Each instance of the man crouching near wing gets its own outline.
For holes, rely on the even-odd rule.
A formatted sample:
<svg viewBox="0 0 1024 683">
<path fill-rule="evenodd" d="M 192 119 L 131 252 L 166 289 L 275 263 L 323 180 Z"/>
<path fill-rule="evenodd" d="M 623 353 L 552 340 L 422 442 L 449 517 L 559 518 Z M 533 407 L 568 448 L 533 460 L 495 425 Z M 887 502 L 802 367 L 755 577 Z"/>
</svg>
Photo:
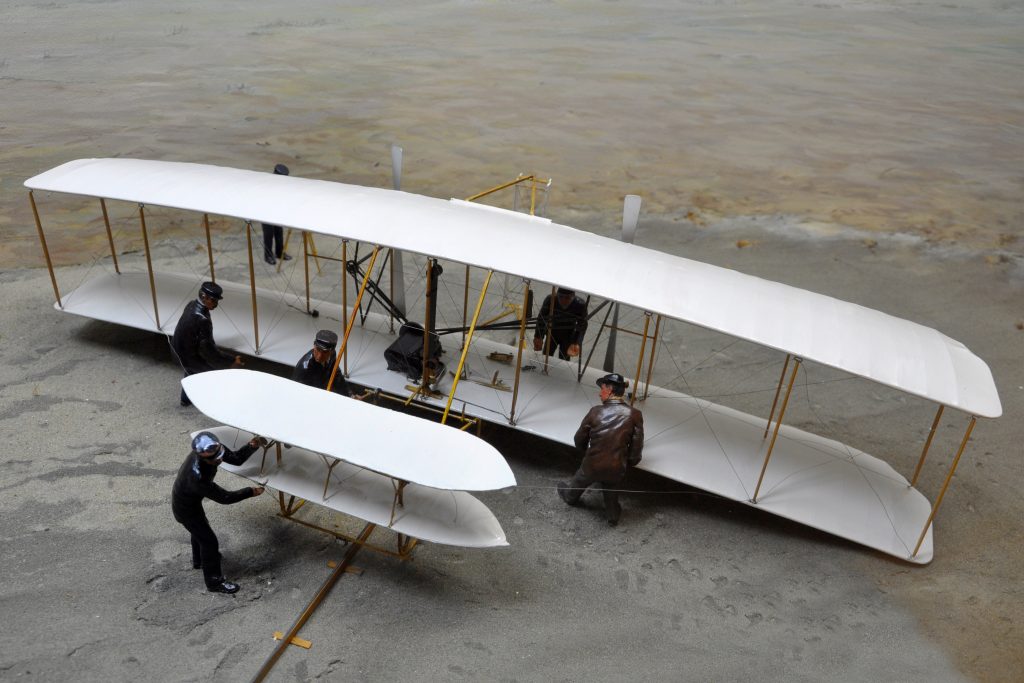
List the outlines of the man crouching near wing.
<svg viewBox="0 0 1024 683">
<path fill-rule="evenodd" d="M 557 488 L 559 496 L 569 505 L 577 505 L 586 488 L 595 483 L 602 489 L 607 520 L 610 526 L 617 525 L 622 512 L 616 488 L 624 478 L 628 468 L 637 465 L 641 461 L 644 435 L 642 413 L 625 403 L 624 394 L 627 382 L 620 374 L 612 373 L 597 380 L 602 404 L 591 408 L 583 420 L 574 438 L 576 447 L 585 453 L 579 468 L 569 483 L 559 482 Z"/>
<path fill-rule="evenodd" d="M 184 526 L 191 535 L 193 568 L 202 568 L 206 586 L 209 591 L 233 594 L 239 590 L 239 586 L 226 580 L 222 575 L 218 540 L 208 522 L 202 503 L 205 497 L 221 504 L 232 504 L 264 493 L 264 487 L 248 487 L 234 491 L 227 491 L 214 483 L 219 463 L 223 461 L 236 466 L 244 463 L 258 447 L 266 443 L 261 437 L 255 437 L 236 452 L 224 447 L 215 435 L 203 431 L 192 440 L 192 450 L 179 469 L 172 491 L 172 509 L 175 520 Z"/>
</svg>

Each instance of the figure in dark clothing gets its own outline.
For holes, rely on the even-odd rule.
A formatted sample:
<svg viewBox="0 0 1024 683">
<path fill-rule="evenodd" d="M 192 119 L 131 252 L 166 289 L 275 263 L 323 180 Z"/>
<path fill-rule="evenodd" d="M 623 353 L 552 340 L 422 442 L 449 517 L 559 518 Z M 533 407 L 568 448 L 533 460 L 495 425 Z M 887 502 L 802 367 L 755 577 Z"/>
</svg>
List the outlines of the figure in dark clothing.
<svg viewBox="0 0 1024 683">
<path fill-rule="evenodd" d="M 627 469 L 640 463 L 643 446 L 643 418 L 641 412 L 625 403 L 624 395 L 627 382 L 620 374 L 612 373 L 597 380 L 602 404 L 591 409 L 584 418 L 575 436 L 575 444 L 584 454 L 580 467 L 569 482 L 558 482 L 557 489 L 560 496 L 568 505 L 577 505 L 586 488 L 597 483 L 603 492 L 607 522 L 613 526 L 617 525 L 622 512 L 616 489 L 625 476 Z"/>
<path fill-rule="evenodd" d="M 206 587 L 210 592 L 235 593 L 240 589 L 238 585 L 225 579 L 222 574 L 218 540 L 208 522 L 202 503 L 205 497 L 221 504 L 232 504 L 263 493 L 263 487 L 248 487 L 234 491 L 228 491 L 213 483 L 221 460 L 233 465 L 242 465 L 263 442 L 259 437 L 255 437 L 245 446 L 235 452 L 222 445 L 214 434 L 202 432 L 192 440 L 192 450 L 179 469 L 172 491 L 172 508 L 174 519 L 186 528 L 191 536 L 193 568 L 202 568 Z"/>
<path fill-rule="evenodd" d="M 281 226 L 263 223 L 262 226 L 263 230 L 265 253 L 265 261 L 271 265 L 275 265 L 278 259 L 286 261 L 291 259 L 292 257 L 284 252 L 283 229 Z M 277 164 L 274 168 L 273 173 L 277 175 L 289 175 L 289 168 L 283 164 Z"/>
<path fill-rule="evenodd" d="M 550 356 L 556 348 L 560 359 L 568 359 L 579 355 L 581 343 L 587 328 L 587 307 L 585 302 L 574 294 L 573 290 L 561 287 L 557 289 L 554 304 L 550 295 L 544 298 L 539 310 L 533 343 L 535 352 L 543 350 Z M 551 334 L 551 342 L 546 340 L 550 328 Z"/>
<path fill-rule="evenodd" d="M 198 298 L 186 306 L 176 326 L 171 342 L 172 350 L 183 369 L 185 376 L 230 366 L 239 367 L 243 364 L 240 356 L 221 351 L 217 346 L 213 337 L 211 312 L 223 297 L 223 289 L 213 282 L 204 282 L 200 287 Z M 190 406 L 191 402 L 183 388 L 180 395 L 181 406 Z"/>
<path fill-rule="evenodd" d="M 335 349 L 339 338 L 335 332 L 328 330 L 320 330 L 316 335 L 312 349 L 299 360 L 292 373 L 291 379 L 306 385 L 326 390 L 336 359 Z M 331 388 L 332 392 L 347 396 L 352 397 L 351 389 L 340 370 L 336 375 Z"/>
</svg>

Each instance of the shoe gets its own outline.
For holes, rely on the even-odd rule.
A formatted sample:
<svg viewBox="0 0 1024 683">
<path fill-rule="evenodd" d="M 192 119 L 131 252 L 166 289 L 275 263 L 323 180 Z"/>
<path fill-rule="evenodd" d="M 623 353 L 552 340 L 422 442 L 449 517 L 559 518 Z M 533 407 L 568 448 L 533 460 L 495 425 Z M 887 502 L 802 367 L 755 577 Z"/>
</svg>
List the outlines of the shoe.
<svg viewBox="0 0 1024 683">
<path fill-rule="evenodd" d="M 192 566 L 193 569 L 199 569 L 201 568 L 201 564 L 193 561 Z"/>
<path fill-rule="evenodd" d="M 222 579 L 219 583 L 212 586 L 207 586 L 208 592 L 216 592 L 228 594 L 232 594 L 237 593 L 240 587 L 239 585 Z"/>
<path fill-rule="evenodd" d="M 283 261 L 287 261 L 292 260 L 292 258 L 289 254 L 285 253 L 283 253 L 280 258 Z"/>
<path fill-rule="evenodd" d="M 265 258 L 265 262 L 270 265 L 274 265 L 276 264 L 276 260 L 274 256 L 272 255 L 266 255 Z"/>
<path fill-rule="evenodd" d="M 567 504 L 571 506 L 577 506 L 579 502 L 578 500 L 574 501 L 570 500 L 568 496 L 569 487 L 566 482 L 558 482 L 556 486 L 557 492 L 560 498 Z"/>
<path fill-rule="evenodd" d="M 606 516 L 609 526 L 618 526 L 622 511 L 621 504 L 616 501 L 614 505 L 609 508 L 606 507 Z"/>
</svg>

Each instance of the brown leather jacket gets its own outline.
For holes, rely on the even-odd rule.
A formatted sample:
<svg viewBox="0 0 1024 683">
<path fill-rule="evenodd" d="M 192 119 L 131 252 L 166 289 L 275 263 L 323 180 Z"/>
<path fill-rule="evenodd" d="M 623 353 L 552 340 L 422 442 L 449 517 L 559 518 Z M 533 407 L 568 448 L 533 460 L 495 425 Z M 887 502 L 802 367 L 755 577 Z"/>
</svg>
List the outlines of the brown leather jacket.
<svg viewBox="0 0 1024 683">
<path fill-rule="evenodd" d="M 622 397 L 612 396 L 601 405 L 593 407 L 584 418 L 575 436 L 575 445 L 585 453 L 580 467 L 586 475 L 597 481 L 616 483 L 623 478 L 628 466 L 634 466 L 641 461 L 643 444 L 643 418 L 641 412 L 625 403 Z"/>
</svg>

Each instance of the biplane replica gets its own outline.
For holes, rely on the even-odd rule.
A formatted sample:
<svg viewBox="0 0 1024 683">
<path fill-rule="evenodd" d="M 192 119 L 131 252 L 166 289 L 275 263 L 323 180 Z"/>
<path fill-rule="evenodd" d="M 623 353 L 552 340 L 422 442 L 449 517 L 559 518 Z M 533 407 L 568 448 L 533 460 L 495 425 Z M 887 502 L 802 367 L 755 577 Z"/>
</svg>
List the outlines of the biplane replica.
<svg viewBox="0 0 1024 683">
<path fill-rule="evenodd" d="M 203 280 L 216 279 L 226 295 L 214 314 L 218 345 L 292 366 L 307 349 L 317 329 L 334 324 L 345 336 L 339 351 L 340 373 L 381 397 L 433 411 L 465 428 L 493 422 L 568 445 L 582 416 L 596 402 L 595 379 L 611 368 L 589 367 L 599 343 L 612 347 L 615 332 L 629 335 L 635 355 L 618 370 L 631 379 L 630 400 L 644 412 L 647 436 L 640 468 L 920 565 L 933 558 L 933 521 L 978 417 L 997 418 L 1002 409 L 989 367 L 962 344 L 933 329 L 834 298 L 557 224 L 545 218 L 465 200 L 432 198 L 391 190 L 199 164 L 125 159 L 83 159 L 66 163 L 26 181 L 59 310 L 163 334 L 172 332 L 180 312 Z M 784 423 L 797 373 L 809 361 L 934 402 L 938 408 L 910 480 L 881 459 L 832 439 Z M 781 372 L 765 415 L 753 415 L 650 382 L 671 324 L 688 323 L 776 351 Z M 69 292 L 61 293 L 50 260 L 35 195 L 44 191 L 97 198 L 110 245 L 110 259 Z M 532 291 L 553 292 L 556 285 L 587 295 L 590 320 L 604 319 L 578 360 L 564 360 L 525 348 L 534 325 Z M 206 235 L 205 263 L 191 265 L 189 274 L 153 268 L 146 220 L 189 211 Z M 968 415 L 967 426 L 938 495 L 931 503 L 915 486 L 946 407 Z M 302 255 L 285 268 L 265 268 L 251 241 L 259 223 L 285 226 L 301 241 Z M 146 269 L 132 271 L 119 265 L 112 223 L 127 226 L 143 239 Z M 346 455 L 283 430 L 277 438 L 308 447 L 309 483 L 328 481 L 311 463 L 332 454 L 358 466 Z M 227 221 L 235 247 L 214 249 L 209 216 Z M 210 410 L 207 414 L 247 433 L 267 431 L 266 425 Z M 438 298 L 463 320 L 446 328 L 438 325 Z M 461 296 L 439 294 L 438 283 L 445 271 L 458 282 Z M 543 181 L 523 175 L 513 183 L 530 184 L 530 214 Z M 219 380 L 203 375 L 186 379 L 189 391 Z M 109 200 L 127 208 L 120 219 L 110 218 Z M 231 252 L 246 259 L 232 270 L 224 265 Z M 630 329 L 617 323 L 620 311 L 633 313 Z M 289 399 L 274 390 L 264 400 L 282 405 Z M 424 304 L 415 316 L 405 304 L 415 297 Z M 490 292 L 492 280 L 504 280 L 500 297 Z M 408 288 L 403 279 L 418 271 L 423 277 Z M 386 477 L 405 478 L 398 470 L 377 472 Z M 376 426 L 369 412 L 355 418 Z M 409 363 L 391 363 L 396 352 Z M 324 421 L 334 404 L 323 404 Z"/>
</svg>

